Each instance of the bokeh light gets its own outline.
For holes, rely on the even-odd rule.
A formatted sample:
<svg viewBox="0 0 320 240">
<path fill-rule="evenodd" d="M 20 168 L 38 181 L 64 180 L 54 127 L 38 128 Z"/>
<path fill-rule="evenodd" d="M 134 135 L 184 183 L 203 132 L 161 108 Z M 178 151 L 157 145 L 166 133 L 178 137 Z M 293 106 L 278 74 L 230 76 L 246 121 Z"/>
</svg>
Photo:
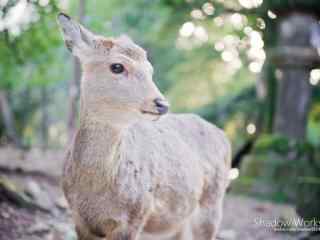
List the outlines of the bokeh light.
<svg viewBox="0 0 320 240">
<path fill-rule="evenodd" d="M 193 33 L 195 29 L 195 26 L 193 22 L 187 22 L 185 23 L 184 23 L 180 29 L 180 31 L 179 32 L 182 37 L 190 37 Z"/>
<path fill-rule="evenodd" d="M 240 5 L 243 7 L 248 9 L 255 8 L 259 7 L 263 2 L 263 0 L 239 0 Z"/>
<path fill-rule="evenodd" d="M 246 128 L 246 129 L 248 133 L 248 134 L 252 135 L 256 133 L 256 128 L 255 124 L 251 123 L 249 123 Z"/>
<path fill-rule="evenodd" d="M 215 9 L 212 3 L 208 2 L 206 3 L 204 3 L 202 7 L 203 12 L 208 15 L 209 15 L 209 16 L 214 14 L 215 10 Z"/>
<path fill-rule="evenodd" d="M 310 78 L 309 80 L 311 85 L 317 85 L 320 81 L 320 69 L 313 69 L 310 73 Z"/>
</svg>

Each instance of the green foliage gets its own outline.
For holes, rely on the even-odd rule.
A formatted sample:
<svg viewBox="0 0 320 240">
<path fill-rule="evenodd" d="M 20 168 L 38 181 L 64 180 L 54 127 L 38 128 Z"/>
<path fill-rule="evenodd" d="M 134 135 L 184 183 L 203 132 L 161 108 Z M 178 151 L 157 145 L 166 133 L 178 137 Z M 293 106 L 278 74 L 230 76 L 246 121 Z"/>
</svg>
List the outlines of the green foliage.
<svg viewBox="0 0 320 240">
<path fill-rule="evenodd" d="M 307 130 L 307 138 L 310 143 L 314 146 L 316 147 L 320 147 L 320 105 L 319 103 L 315 103 L 309 115 L 309 118 Z"/>
<path fill-rule="evenodd" d="M 223 125 L 223 122 L 227 121 L 227 118 L 230 118 L 238 113 L 242 113 L 250 115 L 252 113 L 252 109 L 257 107 L 255 91 L 254 87 L 250 87 L 244 89 L 239 93 L 232 96 L 228 96 L 222 97 L 212 104 L 203 107 L 197 110 L 197 113 L 207 119 L 213 122 Z"/>
<path fill-rule="evenodd" d="M 58 71 L 55 67 L 57 64 L 57 58 L 61 52 L 58 48 L 61 44 L 60 35 L 56 23 L 56 16 L 58 11 L 58 7 L 55 1 L 49 1 L 47 5 L 44 1 L 9 1 L 6 4 L 1 2 L 0 17 L 0 58 L 2 59 L 0 67 L 0 90 L 7 92 L 9 104 L 13 114 L 14 122 L 18 135 L 22 137 L 22 142 L 24 142 L 24 134 L 30 125 L 35 113 L 39 110 L 40 102 L 37 92 L 43 86 L 52 84 L 60 80 L 62 71 Z"/>
<path fill-rule="evenodd" d="M 320 216 L 320 211 L 319 204 L 318 200 L 320 196 L 320 176 L 319 172 L 320 172 L 319 150 L 317 150 L 309 161 L 305 162 L 300 165 L 299 174 L 297 178 L 297 196 L 296 198 L 297 210 L 301 216 L 302 216 L 306 219 L 312 219 Z"/>
<path fill-rule="evenodd" d="M 290 148 L 291 144 L 289 140 L 286 138 L 282 136 L 276 135 L 263 135 L 265 136 L 260 136 L 256 144 L 256 151 L 259 152 L 273 151 L 277 153 L 287 153 Z"/>
<path fill-rule="evenodd" d="M 267 135 L 263 135 L 259 136 L 259 138 L 256 143 L 255 150 L 258 153 L 264 153 L 272 151 L 273 152 L 280 154 L 286 154 L 294 149 L 296 153 L 296 154 L 301 155 L 312 152 L 313 150 L 313 146 L 309 143 L 303 140 L 304 141 L 298 141 L 286 138 L 286 137 L 279 135 L 275 134 L 269 135 L 271 134 L 265 134 Z"/>
<path fill-rule="evenodd" d="M 2 60 L 0 67 L 0 88 L 7 89 L 11 89 L 21 84 L 24 80 L 29 81 L 30 84 L 37 83 L 46 83 L 45 79 L 43 75 L 46 71 L 45 69 L 54 60 L 52 52 L 55 47 L 59 43 L 55 19 L 56 14 L 58 10 L 57 6 L 53 0 L 46 6 L 40 6 L 38 2 L 30 2 L 28 6 L 33 8 L 37 12 L 35 16 L 36 18 L 31 20 L 29 23 L 17 23 L 13 26 L 6 27 L 0 31 L 0 56 Z M 18 3 L 18 1 L 10 1 L 1 9 L 2 17 L 1 21 L 5 21 L 6 18 L 10 18 L 11 11 Z M 43 78 L 39 81 L 34 81 L 37 74 L 41 74 Z M 28 74 L 28 79 L 23 78 Z"/>
<path fill-rule="evenodd" d="M 235 182 L 235 191 L 278 201 L 283 202 L 291 202 L 297 204 L 297 208 L 300 215 L 306 219 L 310 219 L 320 216 L 318 201 L 320 194 L 320 163 L 319 159 L 320 153 L 319 148 L 315 148 L 312 144 L 304 141 L 293 141 L 278 135 L 261 135 L 257 141 L 254 149 L 251 154 L 247 157 L 241 170 L 240 178 Z"/>
</svg>

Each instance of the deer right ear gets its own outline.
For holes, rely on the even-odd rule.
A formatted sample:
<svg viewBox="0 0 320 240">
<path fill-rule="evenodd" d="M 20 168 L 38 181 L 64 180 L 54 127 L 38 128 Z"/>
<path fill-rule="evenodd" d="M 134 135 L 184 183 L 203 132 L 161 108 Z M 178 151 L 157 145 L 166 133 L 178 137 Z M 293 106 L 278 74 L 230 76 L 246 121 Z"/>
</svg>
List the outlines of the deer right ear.
<svg viewBox="0 0 320 240">
<path fill-rule="evenodd" d="M 57 18 L 63 34 L 63 36 L 66 46 L 74 55 L 79 56 L 81 52 L 85 52 L 85 50 L 88 50 L 94 47 L 94 45 L 95 35 L 78 23 L 72 19 L 67 15 L 63 13 L 60 13 Z"/>
</svg>

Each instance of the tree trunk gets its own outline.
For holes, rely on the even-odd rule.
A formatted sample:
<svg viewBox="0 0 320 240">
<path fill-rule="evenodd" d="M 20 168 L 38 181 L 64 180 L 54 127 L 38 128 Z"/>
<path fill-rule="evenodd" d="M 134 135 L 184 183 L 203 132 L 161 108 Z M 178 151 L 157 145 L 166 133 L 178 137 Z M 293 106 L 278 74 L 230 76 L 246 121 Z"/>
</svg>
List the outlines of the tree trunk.
<svg viewBox="0 0 320 240">
<path fill-rule="evenodd" d="M 0 110 L 2 114 L 3 120 L 3 121 L 5 128 L 6 134 L 10 141 L 20 148 L 22 147 L 22 144 L 19 138 L 15 127 L 13 114 L 8 99 L 8 95 L 6 91 L 4 90 L 0 90 Z"/>
<path fill-rule="evenodd" d="M 48 101 L 48 94 L 47 88 L 46 86 L 42 86 L 41 89 L 41 111 L 42 115 L 41 124 L 41 149 L 43 150 L 47 149 L 48 145 L 48 140 L 49 142 L 48 135 L 49 120 Z"/>
<path fill-rule="evenodd" d="M 76 131 L 77 126 L 77 122 L 78 110 L 79 109 L 78 105 L 80 93 L 81 70 L 81 68 L 80 63 L 78 59 L 74 57 L 73 62 L 73 78 L 70 82 L 69 87 L 69 102 L 68 121 L 67 125 L 68 131 L 68 141 L 71 142 Z M 82 23 L 84 19 L 85 15 L 85 7 L 86 1 L 84 0 L 79 0 L 79 22 Z"/>
<path fill-rule="evenodd" d="M 305 135 L 307 122 L 307 117 L 309 110 L 311 98 L 311 86 L 309 82 L 310 72 L 313 67 L 315 67 L 315 60 L 313 54 L 308 54 L 313 52 L 310 44 L 311 30 L 310 26 L 318 22 L 316 19 L 306 14 L 298 14 L 294 13 L 285 18 L 281 21 L 278 35 L 279 37 L 279 46 L 277 51 L 274 51 L 276 56 L 274 56 L 278 70 L 277 71 L 278 88 L 275 121 L 275 132 L 279 133 L 291 139 L 303 139 Z"/>
</svg>

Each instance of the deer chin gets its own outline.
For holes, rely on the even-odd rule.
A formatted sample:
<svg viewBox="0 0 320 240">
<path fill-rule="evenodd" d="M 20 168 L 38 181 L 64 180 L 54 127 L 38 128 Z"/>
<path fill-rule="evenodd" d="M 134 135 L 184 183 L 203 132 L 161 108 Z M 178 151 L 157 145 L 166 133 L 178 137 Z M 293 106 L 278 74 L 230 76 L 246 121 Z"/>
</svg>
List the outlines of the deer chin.
<svg viewBox="0 0 320 240">
<path fill-rule="evenodd" d="M 163 114 L 161 114 L 158 112 L 147 110 L 141 110 L 141 112 L 144 118 L 147 118 L 145 119 L 155 121 L 159 120 L 162 115 Z"/>
</svg>

